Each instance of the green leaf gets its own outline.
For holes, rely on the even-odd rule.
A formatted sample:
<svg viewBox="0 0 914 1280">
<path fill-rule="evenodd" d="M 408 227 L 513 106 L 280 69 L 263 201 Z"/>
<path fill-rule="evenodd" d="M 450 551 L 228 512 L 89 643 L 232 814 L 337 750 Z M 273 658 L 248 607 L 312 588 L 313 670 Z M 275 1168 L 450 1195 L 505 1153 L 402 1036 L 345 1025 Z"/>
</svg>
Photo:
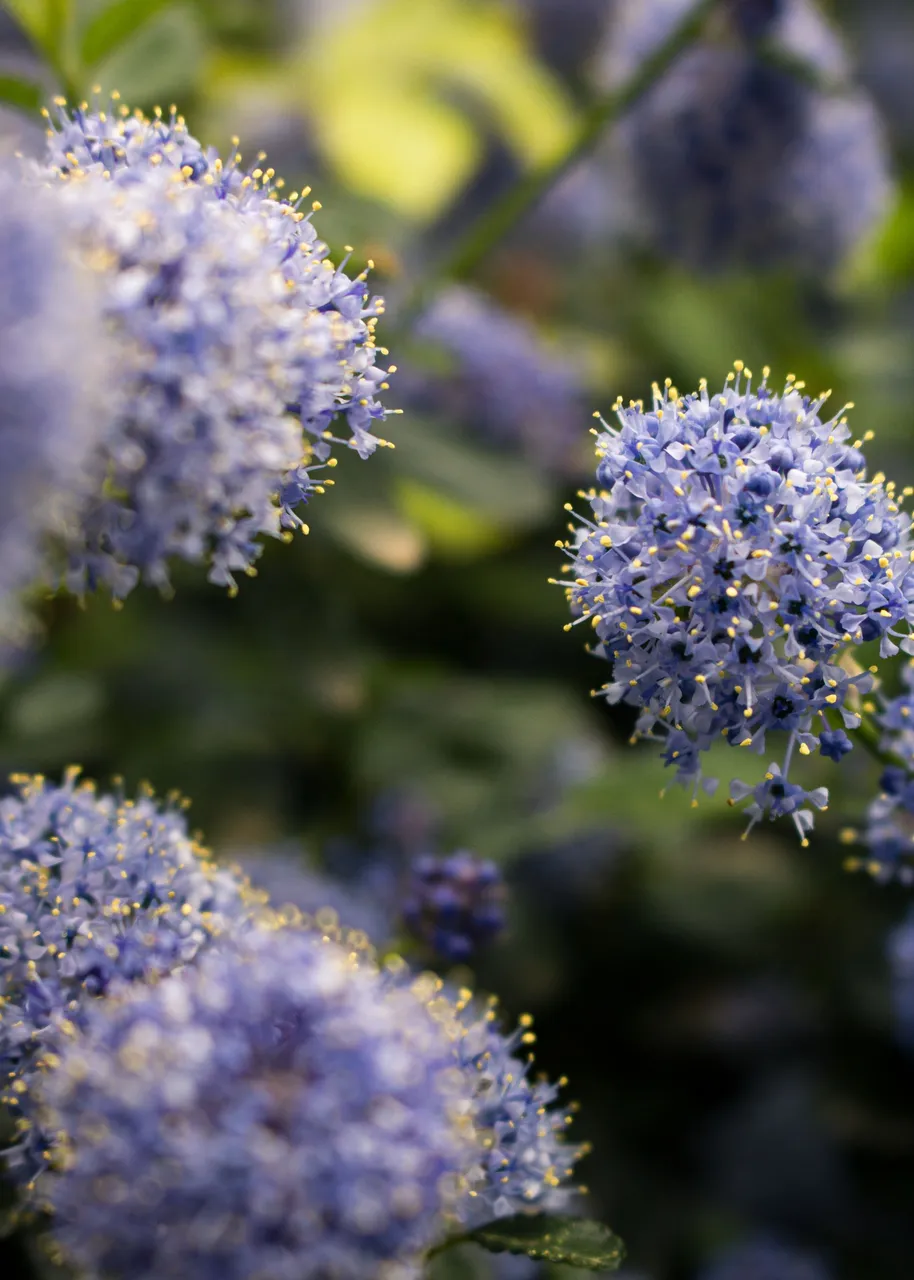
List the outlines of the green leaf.
<svg viewBox="0 0 914 1280">
<path fill-rule="evenodd" d="M 493 1252 L 507 1252 L 526 1255 L 530 1258 L 578 1267 L 593 1271 L 616 1271 L 624 1260 L 625 1250 L 622 1241 L 607 1227 L 596 1221 L 549 1214 L 531 1216 L 520 1214 L 487 1225 L 463 1237 Z"/>
<path fill-rule="evenodd" d="M 396 482 L 394 490 L 398 508 L 408 521 L 421 531 L 432 548 L 440 554 L 455 559 L 472 558 L 490 551 L 503 542 L 502 529 L 487 516 L 443 492 L 410 478 L 402 477 Z"/>
<path fill-rule="evenodd" d="M 7 9 L 26 33 L 42 48 L 46 45 L 48 39 L 50 18 L 50 7 L 45 0 L 2 0 L 3 7 Z"/>
<path fill-rule="evenodd" d="M 80 49 L 83 64 L 90 68 L 114 51 L 161 11 L 170 6 L 175 0 L 145 0 L 142 4 L 135 0 L 115 0 L 96 14 L 86 26 L 81 36 Z"/>
<path fill-rule="evenodd" d="M 479 163 L 483 150 L 482 121 L 504 139 L 523 163 L 534 168 L 562 153 L 573 132 L 574 111 L 564 91 L 534 56 L 519 20 L 498 0 L 381 0 L 361 10 L 357 24 L 331 20 L 317 25 L 299 59 L 298 94 L 325 154 L 350 190 L 394 208 L 407 217 L 421 222 L 433 219 L 453 200 Z M 372 66 L 372 76 L 350 77 L 341 93 L 338 68 L 343 65 Z M 372 146 L 370 138 L 383 138 L 383 145 Z"/>
<path fill-rule="evenodd" d="M 41 85 L 15 76 L 0 74 L 0 101 L 7 103 L 24 110 L 35 111 L 39 109 L 46 96 L 46 91 Z"/>
<path fill-rule="evenodd" d="M 191 91 L 198 78 L 205 59 L 206 34 L 195 8 L 188 4 L 173 3 L 159 9 L 150 19 L 139 25 L 93 67 L 92 77 L 106 89 L 118 89 L 126 103 L 178 100 Z"/>
</svg>

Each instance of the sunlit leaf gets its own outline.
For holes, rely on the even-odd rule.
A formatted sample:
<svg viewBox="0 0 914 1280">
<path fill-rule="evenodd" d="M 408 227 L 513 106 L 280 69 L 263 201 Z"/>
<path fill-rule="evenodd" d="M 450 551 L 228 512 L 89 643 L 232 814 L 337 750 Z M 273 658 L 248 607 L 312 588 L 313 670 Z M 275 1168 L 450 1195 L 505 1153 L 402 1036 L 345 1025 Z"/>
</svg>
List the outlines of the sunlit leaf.
<svg viewBox="0 0 914 1280">
<path fill-rule="evenodd" d="M 392 573 L 411 573 L 421 566 L 427 555 L 428 546 L 422 531 L 396 511 L 380 505 L 372 505 L 344 500 L 340 495 L 335 495 L 335 499 L 321 514 L 323 524 L 343 546 L 359 557 Z"/>
<path fill-rule="evenodd" d="M 482 155 L 482 140 L 469 116 L 480 117 L 512 146 L 521 160 L 534 165 L 547 162 L 565 147 L 571 130 L 571 110 L 557 84 L 527 49 L 520 23 L 504 7 L 485 0 L 381 0 L 361 12 L 357 24 L 327 23 L 306 46 L 299 85 L 302 103 L 312 117 L 323 148 L 341 175 L 355 191 L 390 204 L 417 220 L 431 219 L 455 197 Z M 342 67 L 372 70 L 341 77 Z"/>
<path fill-rule="evenodd" d="M 397 506 L 410 523 L 419 528 L 434 551 L 451 558 L 472 558 L 501 544 L 504 534 L 497 524 L 477 510 L 415 480 L 403 477 L 396 482 L 395 491 Z"/>
</svg>

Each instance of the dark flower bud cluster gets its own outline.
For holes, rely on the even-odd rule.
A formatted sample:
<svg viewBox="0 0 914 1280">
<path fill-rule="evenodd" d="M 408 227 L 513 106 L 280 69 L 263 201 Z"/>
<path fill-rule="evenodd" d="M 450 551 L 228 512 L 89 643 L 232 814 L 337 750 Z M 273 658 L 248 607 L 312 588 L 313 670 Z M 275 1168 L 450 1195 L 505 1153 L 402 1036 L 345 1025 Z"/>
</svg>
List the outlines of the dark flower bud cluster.
<svg viewBox="0 0 914 1280">
<path fill-rule="evenodd" d="M 99 439 L 99 423 L 108 409 L 105 368 L 111 353 L 96 282 L 69 250 L 66 221 L 47 194 L 26 188 L 11 171 L 0 171 L 0 361 L 0 639 L 17 640 L 28 625 L 20 600 L 21 591 L 43 576 L 48 537 L 65 536 L 87 495 L 89 465 Z M 79 359 L 73 357 L 73 335 L 79 331 Z"/>
<path fill-rule="evenodd" d="M 434 953 L 451 962 L 465 961 L 500 934 L 506 924 L 504 908 L 505 888 L 500 871 L 495 864 L 463 850 L 443 858 L 426 855 L 413 859 L 401 908 L 404 925 L 413 936 L 427 945 Z"/>
</svg>

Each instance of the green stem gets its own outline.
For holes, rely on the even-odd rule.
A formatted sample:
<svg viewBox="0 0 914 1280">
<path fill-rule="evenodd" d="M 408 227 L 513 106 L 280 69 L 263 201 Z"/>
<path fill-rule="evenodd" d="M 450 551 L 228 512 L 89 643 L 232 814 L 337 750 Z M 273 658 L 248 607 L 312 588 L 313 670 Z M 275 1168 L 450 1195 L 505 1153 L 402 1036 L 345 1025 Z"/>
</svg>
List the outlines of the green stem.
<svg viewBox="0 0 914 1280">
<path fill-rule="evenodd" d="M 398 319 L 405 329 L 421 310 L 426 299 L 441 279 L 467 279 L 509 230 L 583 157 L 595 146 L 603 132 L 613 123 L 660 78 L 676 58 L 698 35 L 707 17 L 719 0 L 697 0 L 686 15 L 659 46 L 622 85 L 594 101 L 584 112 L 573 142 L 559 157 L 533 170 L 518 182 L 505 198 L 484 214 L 458 243 L 451 254 L 432 275 L 431 282 L 424 281 L 409 295 L 400 310 Z"/>
</svg>

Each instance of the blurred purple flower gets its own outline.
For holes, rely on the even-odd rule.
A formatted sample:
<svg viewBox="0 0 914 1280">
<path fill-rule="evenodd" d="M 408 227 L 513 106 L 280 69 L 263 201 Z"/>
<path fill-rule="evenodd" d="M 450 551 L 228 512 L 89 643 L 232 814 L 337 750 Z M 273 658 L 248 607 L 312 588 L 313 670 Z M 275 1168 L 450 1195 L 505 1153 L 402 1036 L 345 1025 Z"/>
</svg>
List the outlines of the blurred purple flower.
<svg viewBox="0 0 914 1280">
<path fill-rule="evenodd" d="M 581 374 L 572 361 L 549 349 L 531 322 L 507 312 L 480 291 L 453 285 L 437 296 L 415 327 L 416 336 L 445 355 L 448 367 L 418 373 L 416 360 L 411 375 L 398 385 L 404 408 L 463 423 L 491 444 L 517 448 L 541 466 L 568 469 L 569 452 L 580 433 L 580 424 L 586 417 Z"/>
<path fill-rule="evenodd" d="M 731 40 L 705 37 L 688 49 L 633 109 L 620 132 L 647 236 L 666 254 L 703 270 L 788 263 L 803 270 L 824 271 L 837 265 L 886 212 L 892 187 L 882 127 L 869 98 L 849 85 L 847 60 L 839 38 L 812 0 L 754 4 L 733 0 L 719 17 L 730 17 Z M 626 78 L 653 51 L 689 7 L 687 0 L 622 0 L 598 63 L 598 79 L 611 86 Z M 830 83 L 827 91 L 811 84 L 801 73 L 758 56 L 750 42 L 758 39 Z"/>
<path fill-rule="evenodd" d="M 463 851 L 444 857 L 426 855 L 413 859 L 401 907 L 402 917 L 408 931 L 446 961 L 455 962 L 467 961 L 502 932 L 505 926 L 504 900 L 506 891 L 500 871 L 495 864 Z"/>
<path fill-rule="evenodd" d="M 286 202 L 270 169 L 242 170 L 237 154 L 226 163 L 191 136 L 181 117 L 146 119 L 112 101 L 110 111 L 58 108 L 39 179 L 56 190 L 82 254 L 98 269 L 109 319 L 120 343 L 121 400 L 99 461 L 99 496 L 70 545 L 69 585 L 79 593 L 103 584 L 122 599 L 140 578 L 166 588 L 173 557 L 208 563 L 210 580 L 234 590 L 237 571 L 253 573 L 262 535 L 285 536 L 304 526 L 298 509 L 321 486 L 313 471 L 330 462 L 334 419 L 347 424 L 350 447 L 365 458 L 382 442 L 373 432 L 386 413 L 375 398 L 387 375 L 376 364 L 374 328 L 382 304 L 369 298 L 364 274 L 353 280 L 333 265 L 296 193 Z"/>
</svg>

